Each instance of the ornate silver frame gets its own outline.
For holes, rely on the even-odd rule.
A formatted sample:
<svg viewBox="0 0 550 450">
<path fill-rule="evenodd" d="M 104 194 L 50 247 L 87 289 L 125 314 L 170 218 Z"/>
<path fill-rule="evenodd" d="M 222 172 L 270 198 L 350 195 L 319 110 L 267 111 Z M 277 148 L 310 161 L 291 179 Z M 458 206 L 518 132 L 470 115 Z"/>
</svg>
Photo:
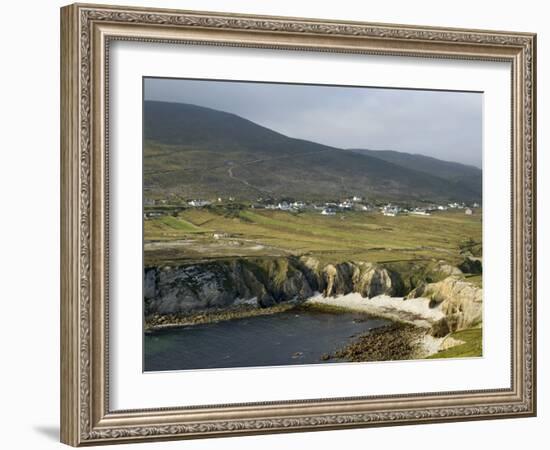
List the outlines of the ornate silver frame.
<svg viewBox="0 0 550 450">
<path fill-rule="evenodd" d="M 61 9 L 61 241 L 61 441 L 74 446 L 168 439 L 191 438 L 452 421 L 534 416 L 536 412 L 535 262 L 536 258 L 535 138 L 536 35 L 527 33 L 424 27 L 306 19 L 75 4 Z M 512 383 L 509 389 L 326 399 L 150 410 L 110 411 L 108 395 L 108 300 L 106 294 L 108 283 L 107 257 L 108 185 L 108 111 L 106 107 L 109 43 L 116 39 L 317 51 L 507 61 L 512 67 L 512 247 Z"/>
</svg>

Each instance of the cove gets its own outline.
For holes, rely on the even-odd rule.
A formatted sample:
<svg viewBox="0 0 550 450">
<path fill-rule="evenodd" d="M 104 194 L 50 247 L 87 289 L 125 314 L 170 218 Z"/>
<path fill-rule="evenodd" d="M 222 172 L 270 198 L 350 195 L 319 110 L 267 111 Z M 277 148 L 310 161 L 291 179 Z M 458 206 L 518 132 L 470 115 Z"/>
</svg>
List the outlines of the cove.
<svg viewBox="0 0 550 450">
<path fill-rule="evenodd" d="M 212 323 L 157 330 L 144 335 L 144 371 L 155 371 L 271 366 L 331 363 L 343 360 L 322 360 L 323 355 L 330 354 L 352 342 L 354 338 L 373 329 L 386 325 L 391 322 L 383 319 L 372 318 L 364 314 L 350 312 L 336 313 L 312 311 L 295 311 L 291 310 L 270 315 L 245 318 Z"/>
</svg>

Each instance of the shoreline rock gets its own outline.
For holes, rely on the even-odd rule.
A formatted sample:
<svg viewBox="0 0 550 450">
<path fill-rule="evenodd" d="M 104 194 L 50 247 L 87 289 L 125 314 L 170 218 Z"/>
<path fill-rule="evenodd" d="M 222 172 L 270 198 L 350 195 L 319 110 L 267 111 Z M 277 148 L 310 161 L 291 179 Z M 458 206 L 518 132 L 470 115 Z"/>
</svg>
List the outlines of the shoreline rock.
<svg viewBox="0 0 550 450">
<path fill-rule="evenodd" d="M 271 307 L 261 308 L 246 306 L 236 307 L 229 309 L 208 311 L 191 314 L 152 315 L 147 318 L 145 324 L 145 332 L 152 332 L 164 329 L 184 327 L 203 324 L 214 323 L 231 320 L 260 316 L 276 314 L 282 312 L 291 310 L 296 307 L 296 303 L 288 302 Z"/>
<path fill-rule="evenodd" d="M 287 257 L 279 258 L 246 259 L 242 258 L 188 264 L 174 267 L 147 267 L 144 272 L 144 290 L 145 316 L 153 315 L 188 314 L 204 310 L 230 308 L 241 299 L 255 299 L 258 307 L 270 307 L 286 301 L 303 301 L 311 297 L 317 292 L 322 292 L 325 296 L 344 295 L 355 292 L 366 298 L 371 298 L 383 294 L 391 296 L 404 295 L 404 284 L 398 272 L 377 264 L 362 262 L 349 262 L 321 265 L 317 259 L 310 257 Z"/>
<path fill-rule="evenodd" d="M 445 316 L 432 326 L 432 334 L 437 337 L 442 337 L 450 333 L 460 330 L 473 327 L 482 322 L 482 304 L 483 296 L 482 289 L 464 280 L 457 276 L 450 276 L 441 281 L 435 283 L 423 284 L 412 291 L 407 295 L 406 299 L 425 298 L 429 298 L 431 308 L 439 308 Z"/>
<path fill-rule="evenodd" d="M 399 360 L 421 359 L 422 347 L 420 342 L 426 331 L 411 324 L 395 323 L 390 325 L 374 329 L 360 336 L 353 342 L 331 355 L 334 358 L 343 359 L 353 362 L 384 361 Z"/>
</svg>

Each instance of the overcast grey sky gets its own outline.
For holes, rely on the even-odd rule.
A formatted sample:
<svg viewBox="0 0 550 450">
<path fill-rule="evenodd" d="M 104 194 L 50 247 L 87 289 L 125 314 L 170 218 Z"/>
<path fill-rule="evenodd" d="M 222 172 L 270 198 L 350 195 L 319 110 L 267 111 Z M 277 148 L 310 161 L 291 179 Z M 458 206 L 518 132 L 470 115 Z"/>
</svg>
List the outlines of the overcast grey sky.
<svg viewBox="0 0 550 450">
<path fill-rule="evenodd" d="M 195 80 L 146 78 L 144 84 L 144 95 L 146 100 L 157 100 L 193 104 L 233 113 L 288 136 L 305 139 L 340 148 L 367 148 L 377 150 L 385 149 L 420 154 L 482 167 L 482 93 L 477 93 L 353 87 L 313 86 L 307 85 Z"/>
</svg>

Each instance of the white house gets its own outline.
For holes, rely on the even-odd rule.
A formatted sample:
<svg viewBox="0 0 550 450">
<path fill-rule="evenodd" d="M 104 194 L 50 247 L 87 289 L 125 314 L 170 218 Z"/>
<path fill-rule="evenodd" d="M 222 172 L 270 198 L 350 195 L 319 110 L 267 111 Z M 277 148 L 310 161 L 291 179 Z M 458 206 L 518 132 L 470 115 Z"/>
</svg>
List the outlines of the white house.
<svg viewBox="0 0 550 450">
<path fill-rule="evenodd" d="M 400 212 L 400 208 L 396 206 L 390 205 L 392 204 L 388 204 L 383 207 L 382 208 L 382 214 L 386 216 L 395 216 Z"/>
<path fill-rule="evenodd" d="M 352 209 L 353 205 L 352 203 L 346 200 L 346 201 L 339 203 L 339 208 L 344 209 Z"/>
<path fill-rule="evenodd" d="M 473 213 L 472 209 L 468 208 L 465 209 L 465 214 L 468 215 L 472 215 Z"/>
<path fill-rule="evenodd" d="M 195 199 L 188 202 L 189 205 L 195 207 L 201 207 L 206 206 L 210 204 L 210 202 L 206 200 Z"/>
<path fill-rule="evenodd" d="M 213 236 L 213 238 L 217 240 L 229 237 L 229 234 L 225 233 L 214 233 Z"/>
<path fill-rule="evenodd" d="M 412 215 L 428 216 L 432 215 L 430 213 L 424 210 L 415 209 L 415 210 L 410 211 L 411 216 Z"/>
<path fill-rule="evenodd" d="M 145 213 L 144 216 L 148 218 L 160 217 L 164 215 L 163 214 L 159 212 L 148 212 L 150 213 Z"/>
<path fill-rule="evenodd" d="M 278 209 L 283 211 L 287 211 L 291 209 L 291 205 L 289 204 L 285 201 L 278 203 Z"/>
</svg>

